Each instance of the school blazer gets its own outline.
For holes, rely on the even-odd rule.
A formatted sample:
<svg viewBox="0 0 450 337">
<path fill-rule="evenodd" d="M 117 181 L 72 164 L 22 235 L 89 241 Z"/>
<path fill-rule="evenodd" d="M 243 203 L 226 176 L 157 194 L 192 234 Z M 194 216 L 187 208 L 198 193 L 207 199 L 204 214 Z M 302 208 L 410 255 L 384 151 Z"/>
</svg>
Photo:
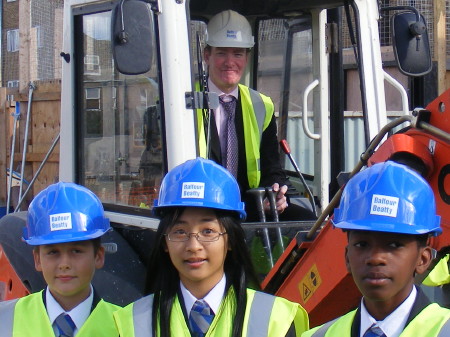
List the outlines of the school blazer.
<svg viewBox="0 0 450 337">
<path fill-rule="evenodd" d="M 399 337 L 439 337 L 450 336 L 450 310 L 439 306 L 438 304 L 430 302 L 419 288 L 418 293 L 415 301 L 403 331 Z M 303 333 L 302 337 L 332 337 L 336 336 L 343 337 L 359 337 L 360 329 L 360 307 L 339 318 Z"/>
</svg>

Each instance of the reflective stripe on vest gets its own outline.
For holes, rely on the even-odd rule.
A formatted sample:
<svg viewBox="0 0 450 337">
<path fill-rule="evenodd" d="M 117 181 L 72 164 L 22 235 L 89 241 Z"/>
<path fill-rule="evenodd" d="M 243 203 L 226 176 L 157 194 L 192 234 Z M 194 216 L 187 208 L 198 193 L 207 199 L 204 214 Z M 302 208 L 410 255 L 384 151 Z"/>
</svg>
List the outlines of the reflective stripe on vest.
<svg viewBox="0 0 450 337">
<path fill-rule="evenodd" d="M 310 336 L 312 337 L 324 337 L 329 328 L 338 318 L 335 319 L 324 324 L 316 331 Z"/>
<path fill-rule="evenodd" d="M 248 327 L 247 332 L 247 336 L 250 337 L 267 336 L 268 332 L 269 322 L 272 311 L 273 305 L 276 297 L 259 292 L 256 292 L 254 297 L 250 311 Z"/>
<path fill-rule="evenodd" d="M 14 314 L 15 306 L 18 300 L 19 299 L 9 300 L 11 301 L 0 302 L 0 336 L 4 337 L 8 337 L 13 335 L 13 328 Z"/>
<path fill-rule="evenodd" d="M 450 319 L 444 324 L 439 332 L 438 337 L 446 337 L 450 336 Z"/>
<path fill-rule="evenodd" d="M 254 114 L 256 117 L 257 124 L 260 137 L 259 136 L 260 140 L 262 135 L 266 113 L 266 111 L 265 106 L 260 94 L 256 91 L 250 88 L 241 86 L 240 88 L 242 93 L 246 93 L 247 89 L 248 91 L 251 99 L 252 105 L 254 112 Z"/>
<path fill-rule="evenodd" d="M 247 175 L 250 188 L 254 188 L 259 186 L 261 174 L 260 169 L 260 146 L 262 134 L 269 124 L 272 118 L 274 111 L 273 101 L 268 97 L 244 85 L 239 84 L 239 95 L 242 113 L 245 144 L 245 149 L 247 165 Z M 203 122 L 203 110 L 197 109 L 197 120 L 199 135 L 199 150 L 200 156 L 206 158 L 206 139 Z"/>
<path fill-rule="evenodd" d="M 140 299 L 133 304 L 133 318 L 134 332 L 134 336 L 143 337 L 153 337 L 152 330 L 152 316 L 153 298 L 153 294 Z"/>
</svg>

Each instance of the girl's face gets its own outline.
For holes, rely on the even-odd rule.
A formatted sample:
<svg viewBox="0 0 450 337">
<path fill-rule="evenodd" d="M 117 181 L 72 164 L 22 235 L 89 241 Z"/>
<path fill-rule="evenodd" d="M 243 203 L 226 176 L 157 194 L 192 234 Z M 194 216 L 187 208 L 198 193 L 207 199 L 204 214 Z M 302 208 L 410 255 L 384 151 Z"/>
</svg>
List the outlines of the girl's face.
<svg viewBox="0 0 450 337">
<path fill-rule="evenodd" d="M 224 264 L 228 248 L 227 234 L 218 235 L 217 241 L 207 242 L 203 242 L 198 240 L 195 235 L 191 235 L 187 241 L 178 242 L 169 240 L 168 236 L 166 235 L 166 249 L 174 266 L 177 270 L 181 281 L 186 288 L 197 298 L 202 298 L 222 279 L 224 272 Z M 181 236 L 185 233 L 203 233 L 208 236 L 215 233 L 221 233 L 225 232 L 224 228 L 219 224 L 216 214 L 213 210 L 207 208 L 187 207 L 178 218 L 172 227 L 166 232 L 171 238 Z"/>
</svg>

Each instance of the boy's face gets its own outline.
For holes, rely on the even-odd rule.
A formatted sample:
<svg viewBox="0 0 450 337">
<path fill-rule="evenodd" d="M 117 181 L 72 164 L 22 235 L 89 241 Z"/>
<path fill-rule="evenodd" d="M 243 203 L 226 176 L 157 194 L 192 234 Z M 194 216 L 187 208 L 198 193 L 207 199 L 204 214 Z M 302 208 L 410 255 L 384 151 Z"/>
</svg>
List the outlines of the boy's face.
<svg viewBox="0 0 450 337">
<path fill-rule="evenodd" d="M 347 268 L 364 297 L 364 302 L 370 314 L 378 320 L 383 319 L 403 302 L 411 292 L 415 273 L 423 273 L 431 262 L 431 247 L 420 247 L 417 240 L 414 236 L 401 234 L 369 231 L 350 231 L 348 237 L 348 244 L 345 255 Z"/>
<path fill-rule="evenodd" d="M 50 291 L 61 306 L 66 310 L 70 310 L 88 297 L 90 293 L 90 284 L 96 269 L 103 267 L 104 261 L 104 248 L 100 247 L 95 253 L 93 241 L 78 241 L 74 242 L 46 245 L 42 245 L 33 251 L 36 270 L 42 271 L 45 280 L 48 285 Z"/>
</svg>

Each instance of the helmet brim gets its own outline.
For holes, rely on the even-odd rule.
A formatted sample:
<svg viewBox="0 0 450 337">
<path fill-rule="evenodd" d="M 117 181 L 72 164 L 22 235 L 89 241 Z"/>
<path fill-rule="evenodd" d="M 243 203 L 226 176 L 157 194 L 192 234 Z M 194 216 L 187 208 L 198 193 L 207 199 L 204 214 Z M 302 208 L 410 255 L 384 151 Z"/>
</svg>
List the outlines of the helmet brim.
<svg viewBox="0 0 450 337">
<path fill-rule="evenodd" d="M 111 229 L 109 228 L 107 229 L 100 229 L 92 231 L 86 232 L 82 232 L 62 234 L 60 233 L 56 236 L 52 233 L 38 237 L 34 237 L 28 238 L 25 232 L 22 240 L 28 244 L 33 246 L 55 244 L 82 241 L 91 240 L 100 237 Z"/>
<path fill-rule="evenodd" d="M 221 204 L 216 204 L 209 202 L 206 204 L 200 201 L 195 205 L 191 199 L 185 203 L 179 202 L 171 204 L 167 204 L 167 203 L 163 206 L 154 206 L 152 212 L 155 216 L 159 218 L 163 217 L 166 210 L 169 209 L 179 207 L 191 207 L 206 208 L 216 210 L 231 212 L 238 215 L 241 220 L 245 220 L 246 216 L 245 207 L 243 202 L 240 202 L 239 209 L 231 208 Z M 154 202 L 157 203 L 157 200 Z"/>
<path fill-rule="evenodd" d="M 434 228 L 430 230 L 417 230 L 417 227 L 402 223 L 393 223 L 366 221 L 343 221 L 336 223 L 332 220 L 334 227 L 339 228 L 345 231 L 350 230 L 381 232 L 401 234 L 418 235 L 423 235 L 428 234 L 433 236 L 437 236 L 441 234 L 442 230 L 439 226 Z"/>
<path fill-rule="evenodd" d="M 253 48 L 255 43 L 249 43 L 235 42 L 231 42 L 231 41 L 226 43 L 222 42 L 213 41 L 209 41 L 208 40 L 207 45 L 211 47 L 222 48 L 241 48 L 248 49 Z"/>
</svg>

